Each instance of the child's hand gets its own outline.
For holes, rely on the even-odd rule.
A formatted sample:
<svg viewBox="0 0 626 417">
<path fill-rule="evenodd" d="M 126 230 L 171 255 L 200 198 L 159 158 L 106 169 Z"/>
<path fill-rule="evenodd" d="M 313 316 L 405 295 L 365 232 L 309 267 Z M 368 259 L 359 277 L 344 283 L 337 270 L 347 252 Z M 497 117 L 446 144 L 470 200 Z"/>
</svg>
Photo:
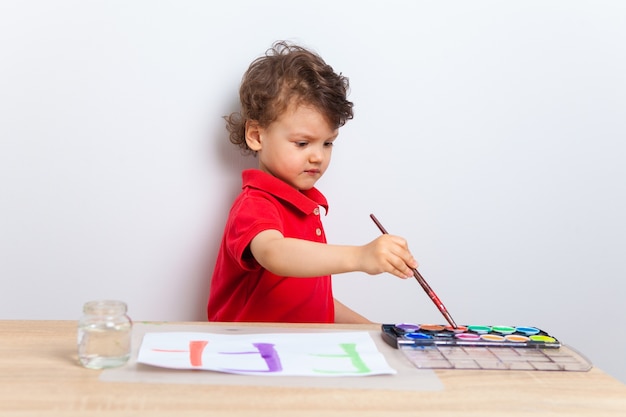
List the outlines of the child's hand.
<svg viewBox="0 0 626 417">
<path fill-rule="evenodd" d="M 372 275 L 387 272 L 401 278 L 408 278 L 413 276 L 412 268 L 417 268 L 418 264 L 410 252 L 406 240 L 398 236 L 385 234 L 366 245 L 361 247 L 360 265 L 360 270 Z"/>
</svg>

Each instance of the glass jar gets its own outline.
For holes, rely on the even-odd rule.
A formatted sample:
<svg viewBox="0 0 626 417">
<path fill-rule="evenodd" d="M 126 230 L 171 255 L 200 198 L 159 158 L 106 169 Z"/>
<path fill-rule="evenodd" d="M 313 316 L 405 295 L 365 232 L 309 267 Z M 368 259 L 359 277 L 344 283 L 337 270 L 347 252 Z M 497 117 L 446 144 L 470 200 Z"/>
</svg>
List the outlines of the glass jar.
<svg viewBox="0 0 626 417">
<path fill-rule="evenodd" d="M 123 301 L 107 300 L 86 302 L 83 307 L 83 313 L 78 326 L 78 357 L 81 364 L 86 368 L 99 369 L 117 367 L 126 363 L 130 357 L 131 351 L 131 338 L 132 322 L 127 313 L 127 306 Z"/>
</svg>

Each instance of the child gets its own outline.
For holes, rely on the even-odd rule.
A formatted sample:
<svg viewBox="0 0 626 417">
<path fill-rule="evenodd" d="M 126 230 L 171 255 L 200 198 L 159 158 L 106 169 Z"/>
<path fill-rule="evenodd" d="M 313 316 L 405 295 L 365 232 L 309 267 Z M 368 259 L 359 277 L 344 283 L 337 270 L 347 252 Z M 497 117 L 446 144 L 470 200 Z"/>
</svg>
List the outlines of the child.
<svg viewBox="0 0 626 417">
<path fill-rule="evenodd" d="M 353 323 L 371 323 L 367 319 L 333 298 L 330 275 L 359 270 L 372 275 L 387 272 L 402 278 L 412 277 L 412 268 L 417 268 L 417 263 L 409 251 L 405 240 L 397 236 L 383 235 L 363 246 L 327 245 L 320 217 L 320 206 L 328 210 L 326 198 L 314 187 L 329 165 L 333 143 L 338 135 L 338 129 L 353 117 L 352 103 L 346 99 L 349 86 L 347 78 L 337 74 L 316 54 L 304 48 L 285 42 L 276 42 L 266 54 L 253 62 L 244 75 L 240 89 L 241 111 L 226 117 L 231 142 L 247 153 L 254 153 L 259 160 L 259 169 L 244 170 L 242 191 L 233 204 L 226 225 L 212 279 L 207 311 L 211 321 Z"/>
</svg>

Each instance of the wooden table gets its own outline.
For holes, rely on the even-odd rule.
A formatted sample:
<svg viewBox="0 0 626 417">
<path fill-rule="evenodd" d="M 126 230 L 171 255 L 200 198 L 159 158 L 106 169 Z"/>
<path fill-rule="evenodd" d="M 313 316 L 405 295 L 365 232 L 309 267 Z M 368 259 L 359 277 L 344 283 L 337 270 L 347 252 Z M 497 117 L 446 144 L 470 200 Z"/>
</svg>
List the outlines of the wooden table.
<svg viewBox="0 0 626 417">
<path fill-rule="evenodd" d="M 482 371 L 455 370 L 435 371 L 445 388 L 441 391 L 417 392 L 353 389 L 258 386 L 235 386 L 159 383 L 107 382 L 98 379 L 101 372 L 82 368 L 76 358 L 76 321 L 0 321 L 0 416 L 131 416 L 136 415 L 189 417 L 194 416 L 313 416 L 317 417 L 344 416 L 404 416 L 417 415 L 440 416 L 517 416 L 522 415 L 545 416 L 626 416 L 626 386 L 597 368 L 584 372 Z M 377 326 L 356 326 L 325 325 L 329 329 L 343 328 L 373 331 Z"/>
</svg>

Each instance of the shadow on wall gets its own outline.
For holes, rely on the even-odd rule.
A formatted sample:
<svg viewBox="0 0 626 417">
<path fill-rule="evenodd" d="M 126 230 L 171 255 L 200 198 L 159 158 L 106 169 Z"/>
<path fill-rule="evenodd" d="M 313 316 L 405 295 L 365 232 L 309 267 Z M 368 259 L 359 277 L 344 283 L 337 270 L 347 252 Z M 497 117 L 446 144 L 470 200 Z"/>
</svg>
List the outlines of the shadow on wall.
<svg viewBox="0 0 626 417">
<path fill-rule="evenodd" d="M 210 153 L 207 163 L 219 163 L 219 189 L 220 193 L 216 193 L 216 198 L 211 202 L 212 208 L 211 212 L 215 214 L 208 223 L 210 227 L 206 231 L 203 247 L 200 252 L 198 272 L 195 282 L 200 284 L 196 289 L 198 309 L 202 315 L 191 319 L 198 320 L 206 320 L 206 307 L 210 286 L 210 280 L 221 241 L 224 226 L 232 203 L 241 190 L 241 171 L 258 167 L 258 161 L 254 155 L 244 155 L 238 147 L 230 142 L 226 128 L 226 121 L 221 123 L 213 124 L 213 128 L 207 135 L 208 152 Z M 224 116 L 239 110 L 239 100 L 233 100 L 225 109 Z"/>
</svg>

